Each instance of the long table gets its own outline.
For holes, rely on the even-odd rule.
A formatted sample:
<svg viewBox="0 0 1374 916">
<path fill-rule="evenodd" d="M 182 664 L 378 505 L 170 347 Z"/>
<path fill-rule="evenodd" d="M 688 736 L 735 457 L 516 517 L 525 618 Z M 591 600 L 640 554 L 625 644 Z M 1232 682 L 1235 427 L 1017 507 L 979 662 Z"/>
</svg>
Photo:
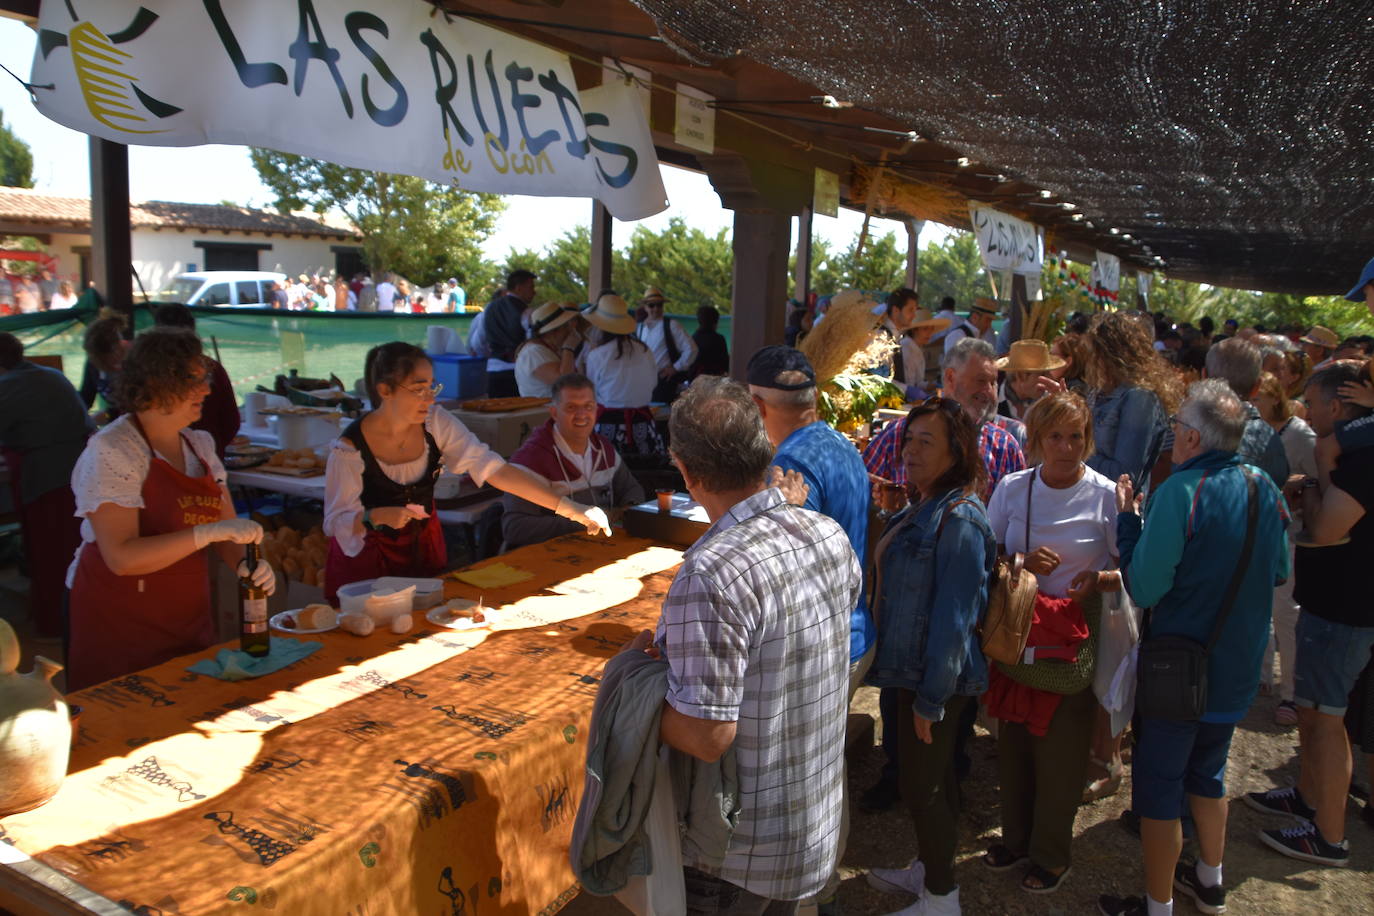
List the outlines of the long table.
<svg viewBox="0 0 1374 916">
<path fill-rule="evenodd" d="M 58 795 L 35 811 L 0 818 L 0 905 L 21 912 L 100 912 L 109 900 L 143 914 L 397 914 L 554 913 L 577 892 L 565 853 L 582 785 L 590 711 L 603 663 L 640 629 L 652 627 L 681 554 L 677 549 L 621 534 L 610 540 L 577 534 L 516 550 L 475 568 L 501 562 L 532 574 L 519 584 L 483 589 L 447 579 L 445 597 L 483 598 L 493 610 L 491 629 L 456 632 L 425 623 L 403 636 L 381 631 L 363 639 L 338 631 L 298 638 L 322 642 L 322 649 L 280 671 L 249 681 L 228 682 L 188 672 L 187 666 L 214 651 L 183 658 L 75 693 L 67 699 L 84 707 L 68 776 Z M 43 906 L 25 911 L 13 889 L 35 880 L 57 887 Z"/>
</svg>

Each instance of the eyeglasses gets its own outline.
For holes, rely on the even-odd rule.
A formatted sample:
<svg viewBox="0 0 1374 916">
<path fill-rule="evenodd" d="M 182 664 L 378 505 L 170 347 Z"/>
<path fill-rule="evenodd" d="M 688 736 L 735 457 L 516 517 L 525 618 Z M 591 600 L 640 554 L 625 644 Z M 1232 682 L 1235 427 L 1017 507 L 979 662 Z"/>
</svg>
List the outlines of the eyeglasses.
<svg viewBox="0 0 1374 916">
<path fill-rule="evenodd" d="M 951 398 L 936 395 L 925 399 L 920 405 L 921 408 L 925 408 L 940 409 L 951 415 L 958 415 L 963 413 L 963 406 L 957 401 Z"/>
<path fill-rule="evenodd" d="M 444 387 L 442 383 L 436 383 L 429 386 L 422 385 L 398 386 L 423 400 L 431 400 L 436 398 L 442 391 Z"/>
<path fill-rule="evenodd" d="M 1182 426 L 1196 431 L 1196 427 L 1195 427 L 1183 420 L 1179 414 L 1174 414 L 1169 417 L 1168 420 L 1170 426 Z"/>
</svg>

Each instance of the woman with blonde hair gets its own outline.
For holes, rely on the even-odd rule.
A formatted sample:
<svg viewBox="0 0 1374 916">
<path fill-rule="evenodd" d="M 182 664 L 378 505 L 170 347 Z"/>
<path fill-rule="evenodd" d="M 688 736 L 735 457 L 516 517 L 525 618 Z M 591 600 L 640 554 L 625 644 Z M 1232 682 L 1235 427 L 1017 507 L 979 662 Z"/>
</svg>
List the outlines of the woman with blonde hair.
<svg viewBox="0 0 1374 916">
<path fill-rule="evenodd" d="M 1063 361 L 1065 365 L 1050 371 L 1049 375 L 1060 381 L 1067 390 L 1086 397 L 1087 385 L 1083 378 L 1083 370 L 1086 348 L 1083 335 L 1074 333 L 1065 333 L 1055 340 L 1051 347 L 1051 353 Z"/>
<path fill-rule="evenodd" d="M 1295 349 L 1290 351 L 1286 351 L 1275 375 L 1282 386 L 1285 395 L 1291 406 L 1292 414 L 1305 420 L 1306 416 L 1306 408 L 1301 399 L 1307 382 L 1311 375 L 1311 364 L 1307 354 L 1300 349 Z"/>
<path fill-rule="evenodd" d="M 1003 839 L 984 854 L 984 865 L 998 871 L 1028 865 L 1020 885 L 1028 893 L 1043 894 L 1055 891 L 1068 873 L 1075 814 L 1082 795 L 1098 706 L 1092 687 L 1092 655 L 1101 609 L 1100 591 L 1118 591 L 1115 482 L 1088 467 L 1084 460 L 1094 449 L 1092 416 L 1085 401 L 1075 393 L 1063 391 L 1046 395 L 1027 412 L 1027 458 L 1035 466 L 1002 477 L 989 502 L 987 516 L 1001 552 L 1025 554 L 1025 567 L 1038 577 L 1035 617 L 1027 643 L 1035 657 L 1020 665 L 990 665 L 989 689 L 983 700 L 990 715 L 999 719 L 998 754 Z"/>
</svg>

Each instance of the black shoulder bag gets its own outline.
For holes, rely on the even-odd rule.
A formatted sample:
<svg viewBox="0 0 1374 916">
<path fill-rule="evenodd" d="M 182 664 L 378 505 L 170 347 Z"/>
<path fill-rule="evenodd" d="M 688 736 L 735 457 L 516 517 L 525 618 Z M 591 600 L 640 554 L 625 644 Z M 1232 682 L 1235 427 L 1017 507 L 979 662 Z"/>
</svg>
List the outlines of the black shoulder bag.
<svg viewBox="0 0 1374 916">
<path fill-rule="evenodd" d="M 1141 716 L 1178 721 L 1197 721 L 1206 710 L 1208 692 L 1207 675 L 1207 657 L 1216 644 L 1235 601 L 1256 536 L 1258 509 L 1257 489 L 1254 477 L 1247 473 L 1248 496 L 1247 527 L 1244 544 L 1209 638 L 1205 646 L 1186 636 L 1170 634 L 1150 637 L 1140 643 L 1138 651 L 1136 710 Z"/>
</svg>

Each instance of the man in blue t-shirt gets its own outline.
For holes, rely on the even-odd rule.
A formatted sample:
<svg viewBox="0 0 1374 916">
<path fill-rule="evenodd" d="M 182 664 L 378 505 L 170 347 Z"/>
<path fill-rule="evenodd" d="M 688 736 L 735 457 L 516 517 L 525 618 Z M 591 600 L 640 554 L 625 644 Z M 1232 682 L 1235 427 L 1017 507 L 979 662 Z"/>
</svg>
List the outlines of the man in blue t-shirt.
<svg viewBox="0 0 1374 916">
<path fill-rule="evenodd" d="M 858 450 L 841 434 L 818 418 L 816 407 L 817 392 L 815 372 L 805 356 L 793 348 L 775 344 L 757 351 L 749 362 L 746 373 L 750 393 L 763 418 L 766 434 L 776 449 L 774 464 L 784 471 L 798 472 L 809 488 L 803 507 L 829 516 L 843 528 L 861 565 L 866 554 L 870 489 L 867 471 Z M 865 589 L 861 589 L 856 607 L 851 613 L 849 667 L 849 696 L 851 700 L 871 663 L 876 640 L 876 627 L 866 605 Z M 836 872 L 816 899 L 821 905 L 832 901 L 840 883 Z"/>
</svg>

